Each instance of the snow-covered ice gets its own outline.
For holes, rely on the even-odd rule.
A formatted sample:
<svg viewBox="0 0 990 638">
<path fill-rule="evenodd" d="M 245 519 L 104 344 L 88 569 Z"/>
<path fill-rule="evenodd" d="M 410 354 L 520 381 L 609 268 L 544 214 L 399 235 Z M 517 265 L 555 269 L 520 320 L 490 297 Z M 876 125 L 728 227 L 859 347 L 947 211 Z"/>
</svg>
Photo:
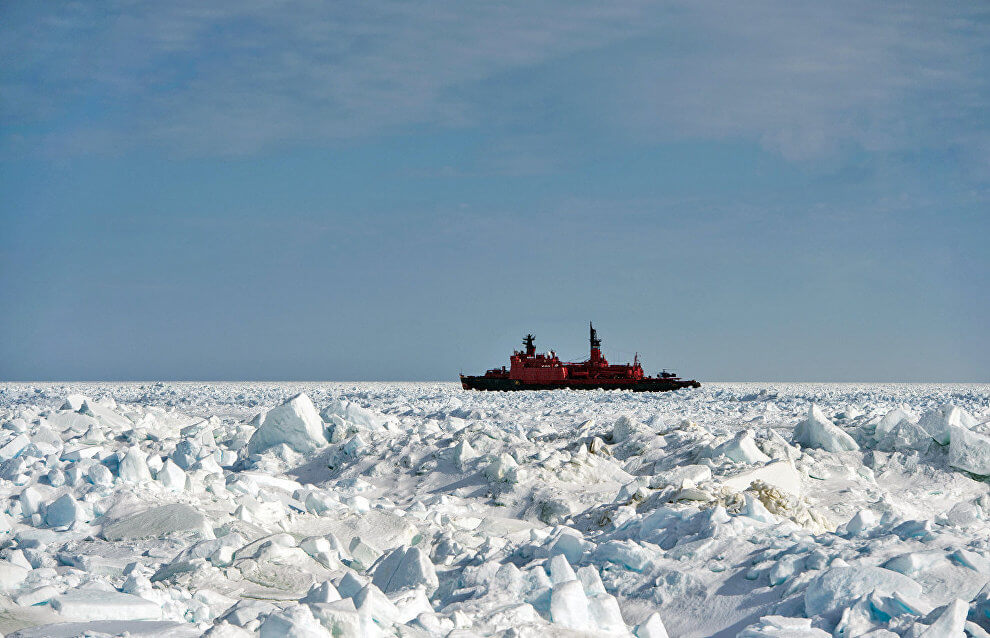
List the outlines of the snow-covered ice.
<svg viewBox="0 0 990 638">
<path fill-rule="evenodd" d="M 859 636 L 915 638 L 990 636 L 990 385 L 836 384 L 707 384 L 700 389 L 662 394 L 592 391 L 495 393 L 463 391 L 453 383 L 160 383 L 84 384 L 0 384 L 0 633 L 17 636 L 477 636 L 772 637 Z"/>
</svg>

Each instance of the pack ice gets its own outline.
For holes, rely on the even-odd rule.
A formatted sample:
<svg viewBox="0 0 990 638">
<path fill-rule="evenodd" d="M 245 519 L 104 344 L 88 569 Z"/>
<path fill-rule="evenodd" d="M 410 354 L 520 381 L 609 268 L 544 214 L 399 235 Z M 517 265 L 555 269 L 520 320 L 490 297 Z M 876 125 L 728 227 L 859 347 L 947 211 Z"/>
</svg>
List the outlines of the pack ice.
<svg viewBox="0 0 990 638">
<path fill-rule="evenodd" d="M 494 393 L 463 391 L 455 384 L 157 384 L 8 384 L 0 386 L 0 632 L 14 636 L 254 636 L 335 637 L 606 636 L 637 638 L 870 636 L 874 638 L 987 637 L 990 633 L 990 389 L 985 385 L 712 384 L 693 391 L 660 394 L 594 391 Z"/>
</svg>

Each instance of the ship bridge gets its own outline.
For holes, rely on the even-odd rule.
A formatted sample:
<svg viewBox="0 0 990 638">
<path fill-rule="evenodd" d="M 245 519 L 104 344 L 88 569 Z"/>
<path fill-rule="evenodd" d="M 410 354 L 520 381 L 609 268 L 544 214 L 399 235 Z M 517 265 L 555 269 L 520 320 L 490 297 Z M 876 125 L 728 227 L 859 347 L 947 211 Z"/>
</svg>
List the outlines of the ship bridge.
<svg viewBox="0 0 990 638">
<path fill-rule="evenodd" d="M 589 380 L 621 379 L 636 380 L 644 378 L 643 372 L 637 358 L 632 365 L 627 364 L 611 365 L 601 352 L 601 340 L 590 322 L 589 327 L 589 359 L 583 362 L 561 362 L 553 350 L 546 354 L 537 354 L 534 343 L 535 337 L 530 333 L 522 340 L 525 350 L 514 352 L 510 359 L 509 379 L 532 383 L 540 383 L 576 379 Z"/>
</svg>

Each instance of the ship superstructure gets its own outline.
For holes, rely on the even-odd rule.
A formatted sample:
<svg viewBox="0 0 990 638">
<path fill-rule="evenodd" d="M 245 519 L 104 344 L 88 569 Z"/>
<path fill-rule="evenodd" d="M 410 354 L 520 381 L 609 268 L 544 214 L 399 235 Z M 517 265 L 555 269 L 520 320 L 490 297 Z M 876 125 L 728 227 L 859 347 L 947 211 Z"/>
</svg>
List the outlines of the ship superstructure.
<svg viewBox="0 0 990 638">
<path fill-rule="evenodd" d="M 460 375 L 463 389 L 494 390 L 515 390 L 564 388 L 571 389 L 624 389 L 636 391 L 664 391 L 687 387 L 700 387 L 700 383 L 695 380 L 684 380 L 665 370 L 655 377 L 645 376 L 636 354 L 632 364 L 610 364 L 601 352 L 601 341 L 593 325 L 589 323 L 589 358 L 582 362 L 562 362 L 553 350 L 545 354 L 536 352 L 534 335 L 528 333 L 523 341 L 524 350 L 514 351 L 510 358 L 510 366 L 492 369 L 479 376 Z"/>
</svg>

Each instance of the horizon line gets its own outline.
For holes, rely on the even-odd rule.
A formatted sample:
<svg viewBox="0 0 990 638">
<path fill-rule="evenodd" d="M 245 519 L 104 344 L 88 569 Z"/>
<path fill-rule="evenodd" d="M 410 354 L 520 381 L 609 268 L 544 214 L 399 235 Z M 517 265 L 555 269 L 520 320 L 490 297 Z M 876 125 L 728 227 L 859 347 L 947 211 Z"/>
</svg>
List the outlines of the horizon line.
<svg viewBox="0 0 990 638">
<path fill-rule="evenodd" d="M 273 384 L 286 383 L 307 383 L 312 384 L 329 383 L 443 383 L 460 384 L 455 380 L 438 379 L 434 380 L 415 380 L 401 379 L 379 380 L 323 380 L 287 379 L 83 379 L 75 380 L 0 380 L 0 385 L 67 384 L 77 383 L 88 384 L 145 384 L 168 383 L 269 383 Z M 990 385 L 990 380 L 986 381 L 931 380 L 923 381 L 867 380 L 842 381 L 828 380 L 714 380 L 701 382 L 703 387 L 706 383 L 717 385 L 739 383 L 762 384 L 780 384 L 784 383 L 803 384 L 860 384 L 947 385 Z"/>
</svg>

